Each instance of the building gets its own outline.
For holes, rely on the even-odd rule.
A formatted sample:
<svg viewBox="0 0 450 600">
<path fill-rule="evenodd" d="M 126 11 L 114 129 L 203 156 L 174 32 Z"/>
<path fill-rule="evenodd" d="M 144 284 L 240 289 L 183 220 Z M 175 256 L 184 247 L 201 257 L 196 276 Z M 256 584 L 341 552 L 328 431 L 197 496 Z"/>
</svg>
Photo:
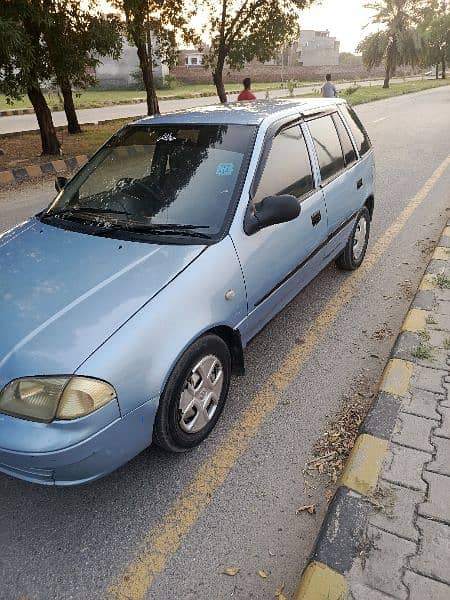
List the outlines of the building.
<svg viewBox="0 0 450 600">
<path fill-rule="evenodd" d="M 178 65 L 181 66 L 192 67 L 203 66 L 203 59 L 204 51 L 193 48 L 189 48 L 180 50 L 179 57 Z"/>
<path fill-rule="evenodd" d="M 336 38 L 331 36 L 329 31 L 301 30 L 299 39 L 295 46 L 296 64 L 303 66 L 334 66 L 339 64 L 339 53 L 340 43 Z"/>
<path fill-rule="evenodd" d="M 100 62 L 95 71 L 96 77 L 101 87 L 116 88 L 123 88 L 137 83 L 132 74 L 139 70 L 139 61 L 136 48 L 134 46 L 130 46 L 126 39 L 124 39 L 122 53 L 120 59 L 116 60 L 108 57 L 101 57 Z M 155 79 L 163 79 L 169 74 L 169 70 L 167 66 L 153 56 L 154 60 L 153 72 Z"/>
</svg>

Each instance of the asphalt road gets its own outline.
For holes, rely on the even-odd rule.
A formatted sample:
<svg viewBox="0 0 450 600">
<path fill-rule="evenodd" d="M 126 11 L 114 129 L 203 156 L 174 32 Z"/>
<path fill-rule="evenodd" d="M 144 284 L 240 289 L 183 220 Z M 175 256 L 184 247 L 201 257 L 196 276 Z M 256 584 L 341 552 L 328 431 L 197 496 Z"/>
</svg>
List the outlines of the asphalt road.
<svg viewBox="0 0 450 600">
<path fill-rule="evenodd" d="M 145 103 L 120 105 L 98 108 L 76 110 L 80 124 L 131 117 L 135 118 L 147 114 L 147 107 Z M 22 131 L 37 130 L 38 126 L 37 120 L 34 114 L 0 117 L 0 134 Z M 203 106 L 217 103 L 217 96 L 210 96 L 193 99 L 164 100 L 160 101 L 160 109 L 162 113 L 181 110 L 194 106 Z M 64 111 L 54 111 L 52 115 L 55 126 L 67 125 L 67 121 Z M 317 84 L 312 86 L 297 88 L 295 94 L 304 94 L 311 93 L 321 85 Z M 270 97 L 288 97 L 288 90 L 274 90 L 270 92 Z M 358 81 L 359 86 L 381 85 L 383 80 L 368 81 Z M 347 82 L 342 84 L 337 84 L 337 89 L 346 89 L 351 83 Z M 229 102 L 237 100 L 237 94 L 228 96 Z M 265 92 L 256 92 L 257 98 L 265 98 Z M 408 80 L 420 79 L 420 77 L 413 77 Z"/>
<path fill-rule="evenodd" d="M 233 380 L 228 404 L 214 433 L 202 446 L 188 454 L 173 456 L 151 448 L 110 476 L 87 487 L 71 489 L 41 488 L 0 475 L 0 599 L 5 600 L 30 600 L 119 598 L 175 600 L 272 599 L 283 584 L 286 597 L 291 598 L 326 509 L 325 484 L 317 477 L 306 495 L 301 470 L 311 457 L 312 447 L 347 398 L 366 393 L 379 379 L 392 344 L 433 246 L 448 216 L 450 180 L 448 132 L 450 128 L 450 88 L 442 88 L 358 107 L 375 145 L 378 169 L 376 205 L 368 256 L 360 271 L 347 275 L 330 266 L 253 341 L 246 353 L 247 376 Z M 13 189 L 0 193 L 0 230 L 11 225 L 46 204 L 52 194 L 51 182 L 35 186 Z M 303 504 L 316 504 L 316 515 L 295 511 Z M 241 569 L 234 577 L 221 574 L 229 565 Z M 257 574 L 261 568 L 269 575 L 266 579 Z"/>
</svg>

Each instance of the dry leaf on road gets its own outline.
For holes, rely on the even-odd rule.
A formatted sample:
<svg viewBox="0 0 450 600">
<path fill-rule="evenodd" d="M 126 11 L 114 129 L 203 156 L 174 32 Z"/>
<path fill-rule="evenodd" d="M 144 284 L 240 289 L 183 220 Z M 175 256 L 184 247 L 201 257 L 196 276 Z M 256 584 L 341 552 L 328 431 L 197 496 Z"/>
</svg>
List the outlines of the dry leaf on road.
<svg viewBox="0 0 450 600">
<path fill-rule="evenodd" d="M 259 576 L 263 578 L 267 578 L 268 576 L 268 575 L 265 571 L 261 570 L 258 571 Z"/>
<path fill-rule="evenodd" d="M 227 567 L 223 572 L 223 574 L 225 574 L 229 576 L 235 576 L 240 570 L 239 568 L 235 567 Z"/>
<path fill-rule="evenodd" d="M 314 504 L 310 504 L 312 505 L 305 505 L 300 507 L 296 510 L 296 514 L 300 514 L 302 512 L 307 512 L 310 514 L 315 514 L 316 510 L 316 505 Z"/>
</svg>

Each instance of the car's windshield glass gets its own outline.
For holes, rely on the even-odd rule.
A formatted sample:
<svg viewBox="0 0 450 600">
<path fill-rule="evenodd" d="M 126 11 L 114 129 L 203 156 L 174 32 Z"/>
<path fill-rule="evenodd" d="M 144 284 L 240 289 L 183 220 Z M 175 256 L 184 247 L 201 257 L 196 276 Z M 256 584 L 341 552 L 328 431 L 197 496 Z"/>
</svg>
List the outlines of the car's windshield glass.
<svg viewBox="0 0 450 600">
<path fill-rule="evenodd" d="M 129 227 L 138 226 L 141 233 L 146 229 L 158 232 L 171 230 L 202 231 L 205 237 L 212 237 L 221 230 L 230 207 L 246 153 L 250 150 L 254 127 L 242 125 L 169 125 L 141 126 L 128 126 L 117 134 L 68 184 L 43 215 L 64 219 L 98 223 L 125 224 Z"/>
</svg>

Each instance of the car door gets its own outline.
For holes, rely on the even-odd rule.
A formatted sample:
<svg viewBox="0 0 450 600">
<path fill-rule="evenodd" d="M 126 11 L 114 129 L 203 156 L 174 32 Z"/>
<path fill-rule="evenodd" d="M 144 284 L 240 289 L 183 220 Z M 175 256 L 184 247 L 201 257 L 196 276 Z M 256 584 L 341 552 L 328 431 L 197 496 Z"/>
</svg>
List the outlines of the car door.
<svg viewBox="0 0 450 600">
<path fill-rule="evenodd" d="M 335 117 L 340 118 L 337 112 L 317 115 L 307 120 L 307 125 L 314 143 L 320 169 L 321 185 L 324 192 L 328 218 L 328 235 L 333 235 L 336 231 L 356 210 L 355 200 L 356 196 L 356 188 L 347 176 L 345 159 L 335 121 Z M 354 148 L 352 160 L 356 161 L 356 154 Z"/>
<path fill-rule="evenodd" d="M 295 195 L 301 205 L 301 214 L 292 221 L 271 226 L 250 235 L 246 235 L 242 222 L 234 222 L 230 231 L 241 265 L 246 286 L 248 305 L 248 317 L 240 327 L 244 342 L 252 337 L 317 273 L 309 268 L 308 259 L 327 237 L 327 216 L 322 192 L 318 187 L 307 142 L 299 123 L 283 127 L 266 139 L 255 178 L 253 182 L 249 210 L 266 197 L 287 194 Z"/>
</svg>

